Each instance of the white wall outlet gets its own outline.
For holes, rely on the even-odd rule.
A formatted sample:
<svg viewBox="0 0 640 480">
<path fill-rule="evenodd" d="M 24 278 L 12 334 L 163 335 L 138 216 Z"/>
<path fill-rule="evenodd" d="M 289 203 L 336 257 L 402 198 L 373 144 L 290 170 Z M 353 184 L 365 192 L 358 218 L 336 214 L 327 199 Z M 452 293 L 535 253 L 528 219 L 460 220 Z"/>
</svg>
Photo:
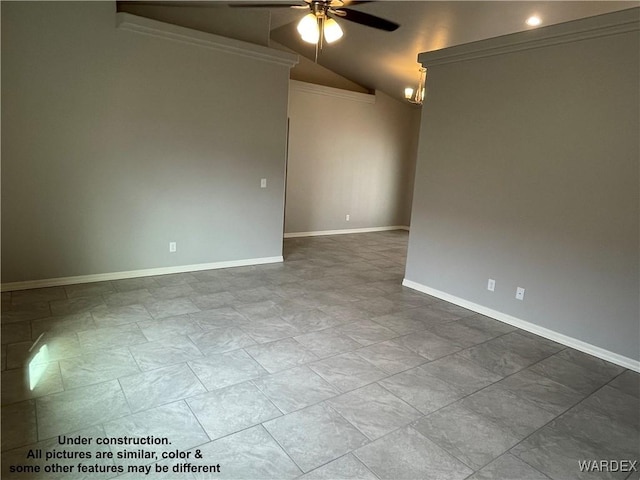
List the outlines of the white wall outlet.
<svg viewBox="0 0 640 480">
<path fill-rule="evenodd" d="M 348 214 L 346 214 L 345 219 L 346 221 L 350 221 L 350 215 Z"/>
<path fill-rule="evenodd" d="M 523 299 L 524 301 L 525 289 L 522 287 L 517 287 L 516 292 L 515 298 L 522 301 Z"/>
<path fill-rule="evenodd" d="M 177 250 L 177 243 L 175 242 L 169 242 L 169 252 L 171 253 L 175 253 Z"/>
<path fill-rule="evenodd" d="M 487 290 L 492 291 L 492 292 L 495 291 L 495 283 L 496 283 L 494 279 L 488 279 L 487 286 Z"/>
<path fill-rule="evenodd" d="M 261 180 L 260 187 L 263 188 L 267 188 L 267 180 L 266 178 L 262 178 Z"/>
</svg>

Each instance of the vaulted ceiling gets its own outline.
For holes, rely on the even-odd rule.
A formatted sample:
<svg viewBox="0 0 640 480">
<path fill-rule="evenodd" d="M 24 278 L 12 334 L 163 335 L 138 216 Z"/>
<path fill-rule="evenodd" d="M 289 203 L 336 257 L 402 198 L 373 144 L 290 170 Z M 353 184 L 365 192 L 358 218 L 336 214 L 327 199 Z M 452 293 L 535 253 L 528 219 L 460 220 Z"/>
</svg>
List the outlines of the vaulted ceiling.
<svg viewBox="0 0 640 480">
<path fill-rule="evenodd" d="M 318 58 L 318 63 L 338 74 L 371 90 L 379 90 L 401 100 L 404 88 L 417 84 L 419 74 L 418 53 L 503 35 L 638 6 L 639 1 L 470 1 L 378 1 L 354 5 L 349 8 L 382 17 L 401 25 L 395 32 L 382 31 L 337 18 L 344 31 L 344 37 L 331 45 L 325 45 Z M 197 12 L 200 23 L 206 23 L 205 10 L 213 11 L 209 18 L 218 20 L 218 28 L 208 29 L 220 34 L 221 19 L 229 24 L 249 26 L 244 35 L 259 34 L 252 25 L 267 15 L 270 21 L 266 34 L 272 40 L 310 59 L 314 59 L 315 51 L 313 46 L 302 41 L 296 30 L 297 22 L 307 13 L 303 10 L 279 7 L 267 8 L 230 8 L 230 4 L 248 3 L 243 2 L 151 2 L 156 5 L 166 5 L 164 17 L 185 17 L 187 11 Z M 529 27 L 525 20 L 534 15 L 539 16 L 543 23 L 538 27 Z M 125 4 L 144 6 L 145 2 L 119 2 Z M 250 0 L 253 5 L 262 2 Z M 266 0 L 270 4 L 281 2 Z"/>
</svg>

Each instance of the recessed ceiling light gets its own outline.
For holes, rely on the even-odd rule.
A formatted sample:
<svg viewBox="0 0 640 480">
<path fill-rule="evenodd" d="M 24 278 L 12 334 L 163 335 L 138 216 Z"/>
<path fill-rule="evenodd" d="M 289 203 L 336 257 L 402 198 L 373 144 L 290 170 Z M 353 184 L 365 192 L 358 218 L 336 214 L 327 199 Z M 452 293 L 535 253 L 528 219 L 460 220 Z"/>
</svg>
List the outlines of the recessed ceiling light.
<svg viewBox="0 0 640 480">
<path fill-rule="evenodd" d="M 530 17 L 526 20 L 526 24 L 530 26 L 537 26 L 541 24 L 542 22 L 541 18 L 535 15 Z"/>
</svg>

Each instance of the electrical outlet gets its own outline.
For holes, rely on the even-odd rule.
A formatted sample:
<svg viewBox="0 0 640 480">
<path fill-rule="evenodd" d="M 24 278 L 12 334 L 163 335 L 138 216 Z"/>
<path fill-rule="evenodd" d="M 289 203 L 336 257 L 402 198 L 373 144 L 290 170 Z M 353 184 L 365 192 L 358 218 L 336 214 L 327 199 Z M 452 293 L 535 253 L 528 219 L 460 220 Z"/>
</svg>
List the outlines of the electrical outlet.
<svg viewBox="0 0 640 480">
<path fill-rule="evenodd" d="M 346 221 L 350 221 L 350 215 L 348 214 L 346 214 L 345 219 Z"/>
<path fill-rule="evenodd" d="M 488 290 L 492 292 L 495 291 L 495 283 L 496 283 L 494 279 L 488 279 L 487 287 L 487 291 Z"/>
<path fill-rule="evenodd" d="M 171 253 L 175 253 L 177 250 L 177 243 L 175 242 L 169 242 L 169 252 Z"/>
<path fill-rule="evenodd" d="M 515 298 L 522 301 L 523 299 L 524 301 L 525 290 L 523 287 L 517 287 Z"/>
<path fill-rule="evenodd" d="M 267 180 L 266 178 L 262 178 L 261 181 L 260 187 L 263 188 L 267 188 Z"/>
</svg>

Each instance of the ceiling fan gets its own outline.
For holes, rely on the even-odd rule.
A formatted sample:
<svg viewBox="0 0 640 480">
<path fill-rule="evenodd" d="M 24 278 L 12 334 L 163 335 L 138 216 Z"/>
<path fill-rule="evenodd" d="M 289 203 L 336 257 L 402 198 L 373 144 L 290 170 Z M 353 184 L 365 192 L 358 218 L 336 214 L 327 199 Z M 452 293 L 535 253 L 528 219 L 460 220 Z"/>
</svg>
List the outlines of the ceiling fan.
<svg viewBox="0 0 640 480">
<path fill-rule="evenodd" d="M 384 31 L 394 31 L 401 25 L 377 16 L 358 11 L 348 7 L 372 2 L 368 1 L 328 0 L 301 0 L 293 3 L 230 3 L 229 7 L 242 8 L 291 8 L 309 10 L 308 14 L 303 17 L 298 24 L 297 29 L 303 41 L 316 45 L 316 61 L 318 49 L 322 50 L 323 42 L 332 43 L 343 37 L 343 32 L 335 17 Z"/>
</svg>

